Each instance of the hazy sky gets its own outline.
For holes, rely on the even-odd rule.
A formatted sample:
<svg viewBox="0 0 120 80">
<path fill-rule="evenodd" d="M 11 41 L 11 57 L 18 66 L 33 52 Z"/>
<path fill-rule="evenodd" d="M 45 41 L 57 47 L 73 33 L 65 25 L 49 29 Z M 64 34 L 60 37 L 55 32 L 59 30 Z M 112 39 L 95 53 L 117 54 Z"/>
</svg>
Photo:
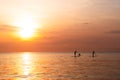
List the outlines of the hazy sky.
<svg viewBox="0 0 120 80">
<path fill-rule="evenodd" d="M 40 51 L 51 52 L 49 51 L 62 52 L 66 51 L 69 52 L 74 50 L 85 51 L 93 51 L 91 50 L 100 51 L 120 51 L 120 0 L 0 0 L 0 51 Z M 18 25 L 21 25 L 23 20 L 24 22 L 24 28 L 26 25 L 28 29 L 29 28 L 28 24 L 31 25 L 37 25 L 34 38 L 26 40 L 21 39 L 21 37 L 17 34 L 19 26 L 18 28 L 15 23 L 21 23 L 21 24 Z"/>
</svg>

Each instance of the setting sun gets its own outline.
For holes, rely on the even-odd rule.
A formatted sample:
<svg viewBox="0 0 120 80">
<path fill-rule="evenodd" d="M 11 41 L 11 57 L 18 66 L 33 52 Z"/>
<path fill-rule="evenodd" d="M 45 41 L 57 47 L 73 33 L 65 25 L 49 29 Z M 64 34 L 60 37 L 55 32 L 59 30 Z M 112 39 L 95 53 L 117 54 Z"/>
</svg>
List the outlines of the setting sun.
<svg viewBox="0 0 120 80">
<path fill-rule="evenodd" d="M 37 20 L 33 15 L 29 14 L 22 14 L 21 16 L 17 17 L 16 18 L 14 24 L 17 28 L 18 26 L 18 34 L 21 38 L 26 39 L 33 37 L 35 34 L 36 30 L 38 26 Z"/>
<path fill-rule="evenodd" d="M 33 36 L 34 34 L 34 30 L 32 29 L 23 29 L 21 30 L 20 30 L 18 34 L 23 38 L 29 38 Z"/>
</svg>

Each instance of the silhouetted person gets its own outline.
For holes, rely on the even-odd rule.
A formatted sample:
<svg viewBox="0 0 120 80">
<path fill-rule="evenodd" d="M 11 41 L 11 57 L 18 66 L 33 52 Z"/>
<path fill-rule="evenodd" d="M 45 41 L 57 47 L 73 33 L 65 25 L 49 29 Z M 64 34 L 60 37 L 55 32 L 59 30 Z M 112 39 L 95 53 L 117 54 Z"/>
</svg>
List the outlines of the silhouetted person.
<svg viewBox="0 0 120 80">
<path fill-rule="evenodd" d="M 95 51 L 92 52 L 92 57 L 95 57 Z"/>
<path fill-rule="evenodd" d="M 79 57 L 82 55 L 79 53 L 78 56 Z"/>
<path fill-rule="evenodd" d="M 77 51 L 75 49 L 74 53 L 74 57 L 76 57 Z"/>
</svg>

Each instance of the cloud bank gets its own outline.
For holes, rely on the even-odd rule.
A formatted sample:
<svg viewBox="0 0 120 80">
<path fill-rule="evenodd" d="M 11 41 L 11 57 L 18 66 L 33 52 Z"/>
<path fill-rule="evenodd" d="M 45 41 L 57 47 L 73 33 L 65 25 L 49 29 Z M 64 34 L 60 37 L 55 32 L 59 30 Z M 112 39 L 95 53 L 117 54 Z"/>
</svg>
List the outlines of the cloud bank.
<svg viewBox="0 0 120 80">
<path fill-rule="evenodd" d="M 120 34 L 120 30 L 112 30 L 107 33 L 114 34 Z"/>
</svg>

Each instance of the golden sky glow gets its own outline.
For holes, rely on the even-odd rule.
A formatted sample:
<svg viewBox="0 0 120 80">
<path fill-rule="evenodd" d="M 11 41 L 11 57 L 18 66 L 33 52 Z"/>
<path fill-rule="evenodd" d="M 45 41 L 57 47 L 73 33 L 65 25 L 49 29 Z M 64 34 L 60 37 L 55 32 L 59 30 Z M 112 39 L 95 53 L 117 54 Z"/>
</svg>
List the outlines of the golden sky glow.
<svg viewBox="0 0 120 80">
<path fill-rule="evenodd" d="M 120 1 L 118 0 L 66 0 L 16 0 L 1 0 L 0 3 L 0 51 L 52 51 L 70 51 L 76 49 L 81 49 L 81 47 L 83 51 L 88 51 L 92 49 L 94 49 L 100 51 L 106 51 L 110 50 L 112 51 L 116 51 L 120 50 L 120 42 L 119 44 L 120 38 L 120 5 Z"/>
</svg>

